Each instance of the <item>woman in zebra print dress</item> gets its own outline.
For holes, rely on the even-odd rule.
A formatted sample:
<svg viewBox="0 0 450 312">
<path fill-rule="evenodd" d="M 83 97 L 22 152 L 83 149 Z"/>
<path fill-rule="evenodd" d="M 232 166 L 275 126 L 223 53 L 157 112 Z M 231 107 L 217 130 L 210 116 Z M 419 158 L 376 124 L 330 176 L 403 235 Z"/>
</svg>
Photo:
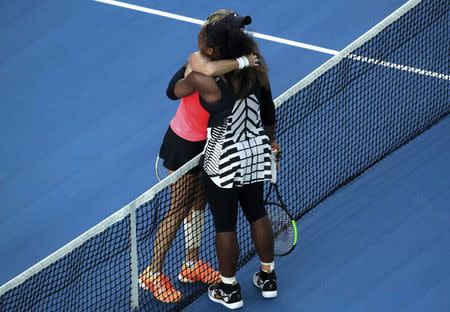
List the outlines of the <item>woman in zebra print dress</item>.
<svg viewBox="0 0 450 312">
<path fill-rule="evenodd" d="M 271 179 L 270 160 L 271 148 L 279 148 L 274 139 L 275 118 L 273 100 L 268 106 L 266 97 L 270 92 L 265 64 L 258 67 L 250 68 L 213 78 L 194 72 L 177 82 L 174 89 L 177 96 L 185 96 L 199 91 L 201 104 L 210 114 L 208 125 L 208 138 L 204 153 L 203 169 L 207 176 L 205 183 L 206 193 L 211 209 L 216 230 L 216 247 L 221 277 L 221 283 L 209 287 L 209 296 L 211 300 L 232 309 L 238 308 L 243 305 L 240 288 L 235 276 L 239 252 L 236 230 L 238 203 L 242 207 L 244 214 L 251 226 L 252 238 L 261 262 L 261 270 L 254 275 L 255 285 L 262 290 L 263 296 L 272 298 L 278 294 L 274 269 L 273 238 L 272 228 L 263 203 L 263 181 Z M 200 51 L 214 60 L 229 58 L 257 51 L 256 43 L 246 34 L 229 27 L 219 22 L 204 27 L 198 37 Z"/>
<path fill-rule="evenodd" d="M 196 169 L 185 175 L 171 186 L 171 206 L 167 214 L 160 223 L 154 245 L 154 250 L 151 262 L 141 275 L 139 279 L 140 285 L 151 292 L 157 300 L 167 303 L 175 302 L 181 300 L 181 292 L 175 289 L 170 280 L 162 271 L 165 256 L 180 225 L 181 221 L 185 218 L 184 228 L 185 232 L 186 257 L 178 277 L 181 282 L 201 282 L 209 284 L 218 282 L 219 274 L 208 262 L 200 260 L 199 255 L 200 240 L 204 221 L 203 217 L 205 205 L 203 189 L 200 185 L 199 173 Z M 201 106 L 199 102 L 199 92 L 192 94 L 182 98 L 177 111 L 164 137 L 159 156 L 164 160 L 164 166 L 171 172 L 175 171 L 202 151 L 205 145 L 207 124 L 209 115 Z M 234 59 L 212 61 L 204 55 L 195 51 L 189 58 L 188 63 L 180 68 L 172 78 L 167 89 L 167 96 L 173 100 L 178 100 L 173 91 L 175 83 L 194 70 L 209 75 L 216 75 L 229 72 L 238 69 L 239 62 Z M 236 17 L 228 22 L 238 29 L 251 22 L 250 17 L 234 15 Z M 207 20 L 206 24 L 219 20 L 233 12 L 226 10 L 219 10 L 210 15 Z M 258 60 L 255 55 L 251 54 L 246 56 L 249 62 L 248 66 L 255 66 Z"/>
</svg>

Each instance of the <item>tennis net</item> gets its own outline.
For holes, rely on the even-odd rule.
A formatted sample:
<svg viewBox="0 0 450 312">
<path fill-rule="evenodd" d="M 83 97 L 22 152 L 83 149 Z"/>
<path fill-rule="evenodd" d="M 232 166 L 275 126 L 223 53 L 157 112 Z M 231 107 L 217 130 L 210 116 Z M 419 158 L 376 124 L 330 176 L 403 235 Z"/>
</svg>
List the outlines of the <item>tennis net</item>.
<svg viewBox="0 0 450 312">
<path fill-rule="evenodd" d="M 450 111 L 448 92 L 450 82 L 448 49 L 450 42 L 448 28 L 449 1 L 445 0 L 411 0 L 293 87 L 276 99 L 277 111 L 277 139 L 283 149 L 282 169 L 278 175 L 280 190 L 292 214 L 298 219 L 315 207 L 332 193 L 365 171 L 369 167 L 442 119 L 447 117 Z M 149 263 L 155 251 L 154 240 L 159 225 L 171 207 L 171 186 L 183 179 L 188 171 L 199 163 L 199 155 L 175 173 L 156 185 L 130 204 L 0 288 L 0 311 L 129 311 L 135 309 L 141 311 L 179 311 L 205 291 L 206 286 L 198 283 L 186 284 L 179 283 L 177 278 L 185 253 L 184 232 L 181 226 L 165 259 L 164 271 L 184 297 L 179 303 L 167 304 L 157 301 L 148 291 L 139 288 L 138 277 Z M 200 253 L 202 259 L 217 267 L 214 245 L 214 233 L 211 216 L 206 213 Z M 241 252 L 239 268 L 255 254 L 245 219 L 239 215 L 238 231 Z M 199 187 L 196 194 L 190 193 L 189 197 L 176 199 L 184 205 L 192 204 L 192 199 L 202 195 L 203 190 Z"/>
</svg>

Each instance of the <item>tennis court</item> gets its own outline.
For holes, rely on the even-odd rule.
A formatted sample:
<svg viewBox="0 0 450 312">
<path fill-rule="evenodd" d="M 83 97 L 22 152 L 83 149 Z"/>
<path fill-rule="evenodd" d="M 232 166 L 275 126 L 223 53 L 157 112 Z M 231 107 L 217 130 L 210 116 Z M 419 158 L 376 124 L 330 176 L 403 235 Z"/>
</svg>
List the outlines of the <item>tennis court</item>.
<svg viewBox="0 0 450 312">
<path fill-rule="evenodd" d="M 0 285 L 5 283 L 117 211 L 154 185 L 153 163 L 163 135 L 177 105 L 166 99 L 164 90 L 171 75 L 195 48 L 199 26 L 193 23 L 145 12 L 149 8 L 201 20 L 218 8 L 229 7 L 254 19 L 249 30 L 293 41 L 289 44 L 257 39 L 268 64 L 274 97 L 279 95 L 306 76 L 407 1 L 379 1 L 373 3 L 326 1 L 301 5 L 295 1 L 274 2 L 261 6 L 260 2 L 197 1 L 193 6 L 180 1 L 143 1 L 111 2 L 54 0 L 31 3 L 23 1 L 1 3 L 2 47 L 0 67 L 2 151 L 1 155 L 0 198 L 3 204 L 0 247 L 2 251 Z M 315 311 L 379 311 L 447 311 L 450 307 L 450 301 L 444 293 L 450 285 L 448 219 L 450 152 L 449 136 L 448 59 L 435 68 L 423 68 L 422 60 L 405 65 L 446 75 L 438 78 L 406 71 L 406 75 L 422 78 L 392 84 L 392 90 L 439 81 L 440 90 L 422 95 L 438 103 L 439 116 L 420 128 L 424 132 L 412 140 L 398 141 L 399 148 L 379 152 L 379 162 L 349 177 L 358 177 L 343 187 L 326 185 L 321 180 L 331 180 L 325 175 L 316 183 L 301 185 L 300 193 L 314 186 L 325 187 L 320 196 L 312 191 L 302 198 L 301 208 L 293 197 L 288 199 L 291 207 L 301 213 L 316 208 L 299 220 L 300 242 L 293 254 L 276 262 L 281 294 L 276 301 L 264 301 L 250 283 L 250 276 L 256 264 L 254 258 L 239 271 L 247 311 L 281 308 L 297 312 L 300 308 Z M 437 108 L 432 105 L 398 112 L 386 127 L 394 128 L 402 114 L 422 115 Z M 397 69 L 385 65 L 390 71 L 367 76 L 363 82 L 380 80 L 380 86 L 391 86 L 380 78 L 395 78 Z M 219 309 L 202 296 L 185 309 L 193 311 Z M 310 147 L 301 140 L 302 150 L 286 155 L 285 161 L 302 168 L 313 161 L 297 163 L 293 160 Z M 324 164 L 332 167 L 352 156 L 343 155 L 326 160 Z M 359 86 L 345 95 L 356 98 L 359 91 L 368 92 L 363 86 Z M 144 312 L 152 299 L 141 294 L 142 308 Z M 297 46 L 305 43 L 328 50 L 324 52 Z M 420 42 L 435 32 L 436 28 L 414 39 Z M 129 225 L 127 221 L 111 230 L 113 235 Z M 123 305 L 115 305 L 112 299 L 109 310 L 126 310 Z M 416 95 L 404 93 L 401 98 L 402 104 Z M 305 118 L 302 122 L 312 127 L 318 120 Z M 127 297 L 125 293 L 108 294 L 118 300 Z M 356 107 L 352 103 L 343 112 L 345 116 Z M 378 115 L 366 120 L 376 123 L 383 118 Z M 439 44 L 433 41 L 429 51 L 436 51 Z M 409 126 L 402 125 L 395 133 L 403 133 Z M 340 134 L 340 129 L 331 127 L 332 134 Z M 143 238 L 148 234 L 138 226 Z M 340 121 L 327 117 L 324 122 Z M 151 214 L 152 204 L 144 210 Z M 138 212 L 137 219 L 148 215 Z M 439 4 L 443 1 L 422 1 Z M 385 96 L 397 96 L 393 91 Z M 296 167 L 287 165 L 293 173 Z M 66 298 L 73 303 L 78 298 Z M 133 4 L 131 8 L 118 5 Z M 330 146 L 325 139 L 322 146 Z M 119 255 L 120 262 L 127 256 Z M 299 159 L 316 159 L 304 156 Z"/>
</svg>

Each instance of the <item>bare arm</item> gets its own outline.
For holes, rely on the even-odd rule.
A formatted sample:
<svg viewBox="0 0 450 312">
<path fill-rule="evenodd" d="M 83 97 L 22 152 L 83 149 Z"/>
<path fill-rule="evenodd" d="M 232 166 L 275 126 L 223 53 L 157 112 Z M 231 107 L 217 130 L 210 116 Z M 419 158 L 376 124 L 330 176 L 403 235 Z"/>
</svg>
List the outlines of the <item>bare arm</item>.
<svg viewBox="0 0 450 312">
<path fill-rule="evenodd" d="M 212 78 L 200 73 L 196 72 L 191 72 L 184 78 L 178 81 L 175 85 L 174 92 L 177 97 L 181 98 L 189 95 L 194 92 L 198 91 L 204 100 L 208 102 L 214 102 L 220 100 L 221 94 L 220 89 Z"/>
<path fill-rule="evenodd" d="M 190 55 L 188 63 L 192 70 L 203 74 L 207 76 L 219 76 L 235 70 L 239 69 L 239 62 L 235 59 L 229 59 L 223 60 L 213 61 L 201 53 L 202 52 L 197 51 Z M 249 61 L 249 66 L 258 66 L 259 61 L 256 55 L 252 54 L 246 56 Z"/>
</svg>

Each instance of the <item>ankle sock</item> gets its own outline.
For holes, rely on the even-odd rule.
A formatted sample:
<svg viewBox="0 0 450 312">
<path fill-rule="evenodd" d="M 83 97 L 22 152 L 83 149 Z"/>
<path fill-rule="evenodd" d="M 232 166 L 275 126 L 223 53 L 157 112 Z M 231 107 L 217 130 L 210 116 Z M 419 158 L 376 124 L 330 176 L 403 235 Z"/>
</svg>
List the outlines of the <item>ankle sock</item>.
<svg viewBox="0 0 450 312">
<path fill-rule="evenodd" d="M 194 268 L 196 263 L 196 261 L 185 261 L 183 264 L 184 267 L 187 268 Z"/>
<path fill-rule="evenodd" d="M 229 285 L 236 285 L 237 283 L 236 276 L 230 277 L 225 277 L 221 275 L 220 276 L 222 283 Z"/>
<path fill-rule="evenodd" d="M 261 271 L 263 271 L 267 273 L 269 273 L 273 271 L 274 269 L 274 261 L 268 263 L 260 261 L 262 262 L 260 262 L 261 264 Z M 262 266 L 269 266 L 269 270 L 267 271 L 266 272 L 263 268 L 262 270 Z"/>
</svg>

